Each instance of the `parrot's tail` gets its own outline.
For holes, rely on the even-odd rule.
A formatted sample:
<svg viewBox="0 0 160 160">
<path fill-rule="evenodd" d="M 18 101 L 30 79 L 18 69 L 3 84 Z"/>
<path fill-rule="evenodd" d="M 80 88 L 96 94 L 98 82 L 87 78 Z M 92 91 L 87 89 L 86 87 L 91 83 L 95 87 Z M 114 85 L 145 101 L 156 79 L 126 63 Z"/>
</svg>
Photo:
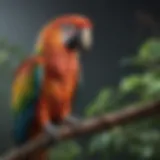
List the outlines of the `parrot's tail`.
<svg viewBox="0 0 160 160">
<path fill-rule="evenodd" d="M 27 156 L 25 160 L 48 160 L 47 151 L 45 150 L 40 150 L 38 151 L 37 151 Z"/>
<path fill-rule="evenodd" d="M 38 150 L 30 154 L 26 157 L 27 158 L 23 160 L 48 160 L 48 150 L 43 148 L 42 149 L 38 149 Z M 31 140 L 36 138 L 39 134 L 41 132 L 39 126 L 35 125 L 33 125 L 31 129 L 31 133 L 30 131 L 31 134 L 29 139 Z"/>
</svg>

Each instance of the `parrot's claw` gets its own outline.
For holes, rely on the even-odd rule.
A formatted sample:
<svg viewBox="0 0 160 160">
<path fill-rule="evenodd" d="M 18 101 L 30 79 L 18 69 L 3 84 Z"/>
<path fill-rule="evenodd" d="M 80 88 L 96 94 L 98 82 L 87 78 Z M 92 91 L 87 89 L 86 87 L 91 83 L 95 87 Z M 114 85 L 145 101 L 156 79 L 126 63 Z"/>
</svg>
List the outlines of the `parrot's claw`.
<svg viewBox="0 0 160 160">
<path fill-rule="evenodd" d="M 74 116 L 70 116 L 66 117 L 63 123 L 67 125 L 76 127 L 78 123 L 79 124 L 80 123 L 80 119 Z"/>
<path fill-rule="evenodd" d="M 60 139 L 59 134 L 59 130 L 57 126 L 51 123 L 47 123 L 45 126 L 45 131 L 52 137 L 54 141 L 58 141 Z"/>
</svg>

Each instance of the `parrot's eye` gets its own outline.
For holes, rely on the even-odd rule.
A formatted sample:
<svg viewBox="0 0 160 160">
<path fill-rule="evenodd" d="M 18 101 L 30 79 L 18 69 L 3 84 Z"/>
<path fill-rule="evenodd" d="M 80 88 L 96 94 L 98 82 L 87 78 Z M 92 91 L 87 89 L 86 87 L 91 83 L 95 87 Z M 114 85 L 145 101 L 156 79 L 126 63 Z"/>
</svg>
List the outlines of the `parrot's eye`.
<svg viewBox="0 0 160 160">
<path fill-rule="evenodd" d="M 77 36 L 78 32 L 77 28 L 73 25 L 63 25 L 62 28 L 62 34 L 63 32 L 62 36 L 64 36 L 62 38 L 63 42 L 66 46 L 67 47 L 71 49 L 76 47 L 77 45 L 76 46 L 77 42 Z"/>
<path fill-rule="evenodd" d="M 76 28 L 76 26 L 72 25 L 63 25 L 62 28 L 62 39 L 63 43 L 67 48 L 72 49 L 87 50 L 87 48 L 90 48 L 92 40 L 92 37 L 91 30 L 87 28 L 81 29 Z"/>
</svg>

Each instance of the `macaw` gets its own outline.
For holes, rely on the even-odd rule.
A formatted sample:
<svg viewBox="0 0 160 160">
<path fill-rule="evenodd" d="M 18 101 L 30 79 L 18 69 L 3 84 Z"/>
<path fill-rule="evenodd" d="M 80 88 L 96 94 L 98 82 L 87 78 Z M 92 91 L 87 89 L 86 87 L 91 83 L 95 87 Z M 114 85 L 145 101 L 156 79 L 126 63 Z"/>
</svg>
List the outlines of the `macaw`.
<svg viewBox="0 0 160 160">
<path fill-rule="evenodd" d="M 65 121 L 72 124 L 74 117 L 71 116 L 72 108 L 72 103 L 79 83 L 81 70 L 81 66 L 79 58 L 80 53 L 84 51 L 89 51 L 92 45 L 92 25 L 91 21 L 87 17 L 80 15 L 73 14 L 61 16 L 50 22 L 44 26 L 40 32 L 36 45 L 35 54 L 25 60 L 21 64 L 17 69 L 12 83 L 12 88 L 11 99 L 14 122 L 14 138 L 17 145 L 23 145 L 27 141 L 33 139 L 38 136 L 41 132 L 45 131 L 46 132 L 55 138 L 57 136 L 56 133 L 55 124 Z M 46 150 L 40 150 L 35 153 L 25 158 L 28 160 L 47 160 L 47 154 Z"/>
</svg>

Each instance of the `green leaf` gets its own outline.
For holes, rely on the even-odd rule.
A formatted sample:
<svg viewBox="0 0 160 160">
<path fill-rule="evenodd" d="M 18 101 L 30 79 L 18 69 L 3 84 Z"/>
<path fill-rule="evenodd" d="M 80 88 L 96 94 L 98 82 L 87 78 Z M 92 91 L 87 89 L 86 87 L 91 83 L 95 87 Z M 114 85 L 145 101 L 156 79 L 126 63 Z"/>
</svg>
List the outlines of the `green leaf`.
<svg viewBox="0 0 160 160">
<path fill-rule="evenodd" d="M 137 57 L 137 60 L 141 63 L 143 63 L 152 62 L 152 63 L 160 60 L 160 40 L 156 39 L 149 39 L 151 40 L 147 40 L 141 47 L 139 51 L 139 53 Z"/>
<path fill-rule="evenodd" d="M 4 65 L 6 69 L 7 66 L 10 69 L 15 67 L 15 64 L 21 60 L 24 59 L 24 53 L 21 47 L 17 46 L 18 45 L 13 45 L 9 44 L 7 40 L 6 39 L 0 40 L 0 61 L 1 69 L 2 69 Z"/>
<path fill-rule="evenodd" d="M 0 50 L 0 64 L 4 63 L 5 62 L 9 59 L 9 54 L 6 50 L 2 49 L 4 50 Z"/>
<path fill-rule="evenodd" d="M 81 154 L 81 148 L 76 142 L 72 141 L 68 141 L 64 142 L 60 144 L 57 145 L 57 146 L 50 150 L 50 155 L 51 159 L 62 160 L 73 160 Z"/>
<path fill-rule="evenodd" d="M 133 75 L 127 77 L 122 80 L 121 81 L 119 87 L 119 88 L 122 94 L 123 93 L 128 93 L 138 90 L 143 87 L 143 85 L 142 76 L 140 75 L 135 75 L 137 74 Z"/>
<path fill-rule="evenodd" d="M 92 155 L 93 153 L 99 151 L 103 152 L 103 150 L 105 150 L 110 144 L 112 138 L 112 134 L 111 132 L 109 133 L 105 133 L 99 134 L 93 137 L 89 146 L 89 150 Z"/>
<path fill-rule="evenodd" d="M 100 134 L 97 135 L 93 137 L 91 142 L 89 148 L 90 153 L 93 154 L 93 153 L 98 151 L 102 152 L 106 150 L 112 146 L 114 147 L 115 151 L 121 151 L 123 146 L 125 146 L 126 142 L 126 137 L 124 133 L 123 128 L 119 127 L 117 127 L 111 131 Z"/>
<path fill-rule="evenodd" d="M 141 154 L 143 158 L 151 158 L 152 157 L 154 152 L 154 148 L 150 145 L 146 146 L 142 149 Z"/>
<path fill-rule="evenodd" d="M 105 88 L 106 89 L 102 89 L 99 93 L 97 97 L 86 107 L 86 112 L 85 112 L 87 116 L 91 116 L 100 114 L 104 112 L 105 112 L 107 107 L 111 107 L 110 106 L 112 102 L 112 97 L 113 91 L 111 89 Z"/>
<path fill-rule="evenodd" d="M 160 96 L 160 76 L 158 76 L 154 73 L 146 73 L 148 74 L 144 74 L 143 78 L 143 82 L 146 86 L 146 90 L 144 94 L 143 92 L 144 97 L 148 98 L 149 97 L 160 97 L 159 94 Z"/>
</svg>

